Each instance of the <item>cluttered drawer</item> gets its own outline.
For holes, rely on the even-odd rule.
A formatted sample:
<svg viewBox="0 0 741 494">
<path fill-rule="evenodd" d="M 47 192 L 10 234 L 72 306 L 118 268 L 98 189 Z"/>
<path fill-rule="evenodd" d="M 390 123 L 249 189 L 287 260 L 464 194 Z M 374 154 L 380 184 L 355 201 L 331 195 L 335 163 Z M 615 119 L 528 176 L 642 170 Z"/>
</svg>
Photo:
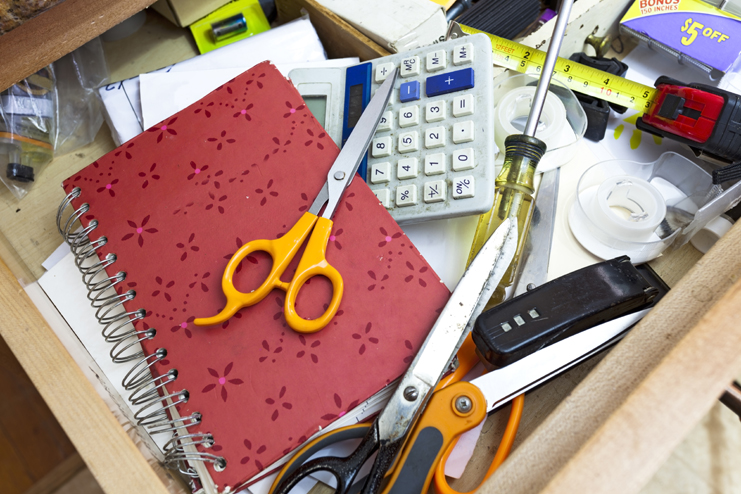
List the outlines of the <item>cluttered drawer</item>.
<svg viewBox="0 0 741 494">
<path fill-rule="evenodd" d="M 193 62 L 138 78 L 142 108 L 109 112 L 114 140 L 105 126 L 93 143 L 72 154 L 55 159 L 21 204 L 6 196 L 2 218 L 3 258 L 12 269 L 3 286 L 3 304 L 13 322 L 1 331 L 106 492 L 177 492 L 183 488 L 158 462 L 191 460 L 208 493 L 226 486 L 250 485 L 254 493 L 267 488 L 261 472 L 274 470 L 276 458 L 308 439 L 303 422 L 316 415 L 324 425 L 349 424 L 380 410 L 383 396 L 366 399 L 404 371 L 442 304 L 464 269 L 477 218 L 456 218 L 431 228 L 429 222 L 399 227 L 360 180 L 352 184 L 336 211 L 326 255 L 346 281 L 341 308 L 314 308 L 307 318 L 321 320 L 330 313 L 329 328 L 347 327 L 347 341 L 322 339 L 323 331 L 296 334 L 289 299 L 277 291 L 255 307 L 228 315 L 210 330 L 197 325 L 198 318 L 214 315 L 224 306 L 220 280 L 226 261 L 240 251 L 250 272 L 268 274 L 270 259 L 243 249 L 250 239 L 291 237 L 293 223 L 274 225 L 257 218 L 278 218 L 287 210 L 308 214 L 323 179 L 310 169 L 332 149 L 333 128 L 325 121 L 326 134 L 309 115 L 331 107 L 331 98 L 318 111 L 302 89 L 291 90 L 275 69 L 259 66 L 241 75 L 235 67 L 215 67 L 224 83 L 219 90 L 173 116 L 168 106 L 185 93 L 180 81 L 197 77 Z M 591 360 L 530 393 L 511 457 L 481 489 L 493 492 L 575 492 L 587 486 L 597 492 L 626 492 L 622 478 L 632 471 L 635 493 L 703 414 L 740 367 L 732 351 L 740 335 L 729 311 L 739 294 L 731 288 L 741 270 L 736 253 L 739 233 L 735 227 L 704 257 L 688 243 L 650 262 L 672 291 L 606 358 Z M 93 300 L 138 301 L 128 309 L 147 354 L 134 358 L 114 346 L 111 357 L 154 370 L 152 383 L 109 368 L 71 333 L 54 335 L 37 311 L 53 326 L 84 327 L 72 308 L 88 289 Z M 413 132 L 404 113 L 416 103 L 421 147 L 432 149 L 415 163 L 416 176 L 437 178 L 430 155 L 482 160 L 484 151 L 441 147 L 424 136 L 438 127 L 435 109 L 471 123 L 471 131 L 485 125 L 480 104 L 471 114 L 460 106 L 485 101 L 475 92 L 414 102 L 398 87 L 392 97 L 391 143 L 399 149 L 392 168 L 401 182 L 416 156 L 405 152 L 402 132 Z M 579 195 L 576 185 L 606 153 L 603 148 L 572 141 L 554 144 L 549 167 L 562 170 L 551 200 L 556 204 L 549 280 L 607 257 L 584 249 L 570 232 L 569 211 Z M 114 80 L 123 80 L 194 56 L 189 40 L 150 12 L 145 29 L 131 39 L 105 45 Z M 153 407 L 147 412 L 126 411 L 126 399 L 109 402 L 121 420 L 167 430 L 203 423 L 191 449 L 173 449 L 166 435 L 132 435 L 141 448 L 135 447 L 86 380 L 105 389 L 122 379 L 139 404 L 153 404 L 147 385 L 167 384 L 169 417 Z M 314 2 L 306 2 L 319 39 L 292 41 L 311 56 L 313 45 L 356 47 L 340 55 L 374 59 L 388 53 L 344 21 L 335 21 Z M 67 215 L 58 225 L 74 250 L 46 272 L 40 265 L 60 243 L 57 218 L 62 181 L 87 235 L 99 223 L 116 254 L 106 265 L 86 265 L 96 250 L 81 243 Z M 444 43 L 410 58 L 400 82 L 412 90 L 417 63 L 426 77 L 435 77 L 435 59 L 447 58 L 446 75 L 482 74 L 478 52 L 470 59 L 466 39 L 449 47 Z M 491 462 L 494 443 L 507 423 L 508 407 L 491 415 L 465 476 L 452 485 L 460 490 L 476 486 Z M 312 282 L 298 307 L 335 297 L 335 275 L 325 274 L 332 283 Z M 608 130 L 620 153 L 636 144 L 627 118 Z M 104 320 L 104 334 L 115 346 L 118 320 L 104 311 L 115 304 L 100 303 L 91 327 Z M 406 64 L 400 57 L 373 62 L 368 98 L 383 89 L 382 62 Z M 301 184 L 287 188 L 284 154 L 303 167 Z M 249 158 L 238 152 L 240 141 L 250 138 L 265 151 Z M 113 101 L 118 90 L 130 98 L 130 83 L 113 84 L 103 100 Z M 204 152 L 183 152 L 176 140 L 204 142 Z M 255 423 L 238 434 L 229 433 L 242 412 Z M 646 413 L 640 422 L 634 416 L 659 400 L 663 415 Z M 578 110 L 568 120 L 572 139 L 580 133 Z M 24 284 L 36 307 L 18 294 L 13 275 Z M 244 325 L 253 316 L 276 334 Z M 699 351 L 710 368 L 691 372 Z M 84 287 L 72 282 L 80 267 L 87 269 Z M 330 391 L 331 400 L 313 401 L 308 396 Z M 613 460 L 608 473 L 598 462 L 598 457 Z M 686 384 L 679 392 L 668 387 L 677 378 Z M 279 11 L 295 8 L 296 2 L 278 2 Z M 336 23 L 341 41 L 327 41 Z M 129 111 L 139 129 L 124 126 Z M 301 60 L 284 60 L 286 74 Z M 403 319 L 406 330 L 402 336 L 392 330 Z M 644 63 L 637 49 L 630 54 L 637 65 Z M 503 76 L 496 90 L 512 90 Z M 118 289 L 112 299 L 101 296 L 107 288 Z M 522 79 L 516 87 L 526 90 L 533 79 Z M 109 266 L 107 282 L 94 277 Z M 246 335 L 235 340 L 227 333 L 238 329 Z M 340 79 L 339 87 L 351 94 L 350 83 Z M 259 401 L 244 398 L 248 385 Z M 343 62 L 323 70 L 336 74 Z M 335 75 L 318 82 L 332 86 Z M 129 57 L 149 47 L 147 56 Z M 548 115 L 556 120 L 559 102 Z M 272 110 L 266 118 L 259 101 Z M 542 191 L 548 180 L 535 178 Z M 274 28 L 271 43 L 280 43 Z M 143 158 L 147 167 L 132 167 Z M 727 344 L 706 346 L 715 339 Z M 351 118 L 351 102 L 343 110 Z"/>
</svg>

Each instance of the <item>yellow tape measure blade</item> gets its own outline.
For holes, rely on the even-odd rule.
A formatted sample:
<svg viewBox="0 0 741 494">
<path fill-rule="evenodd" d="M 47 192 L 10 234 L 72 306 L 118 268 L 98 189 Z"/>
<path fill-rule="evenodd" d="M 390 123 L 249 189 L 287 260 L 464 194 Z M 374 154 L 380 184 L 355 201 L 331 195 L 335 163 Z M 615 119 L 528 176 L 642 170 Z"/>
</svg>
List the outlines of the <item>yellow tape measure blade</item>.
<svg viewBox="0 0 741 494">
<path fill-rule="evenodd" d="M 568 87 L 573 91 L 643 112 L 649 109 L 654 101 L 656 89 L 576 62 L 559 57 L 555 66 L 553 78 Z M 460 25 L 462 31 L 467 34 L 483 33 L 490 38 L 492 45 L 493 60 L 495 65 L 522 73 L 538 76 L 542 69 L 547 53 L 467 26 Z"/>
</svg>

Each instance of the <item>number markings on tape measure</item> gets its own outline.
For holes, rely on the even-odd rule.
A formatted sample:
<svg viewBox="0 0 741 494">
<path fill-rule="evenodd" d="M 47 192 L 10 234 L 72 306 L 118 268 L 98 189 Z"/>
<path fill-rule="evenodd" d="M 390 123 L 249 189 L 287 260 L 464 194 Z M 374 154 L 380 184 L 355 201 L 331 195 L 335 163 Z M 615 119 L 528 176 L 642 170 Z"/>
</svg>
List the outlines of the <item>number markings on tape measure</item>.
<svg viewBox="0 0 741 494">
<path fill-rule="evenodd" d="M 553 77 L 574 91 L 613 103 L 643 112 L 647 111 L 654 102 L 656 89 L 645 85 L 641 84 L 559 57 L 555 66 Z M 491 39 L 494 64 L 517 72 L 535 75 L 539 75 L 545 61 L 546 53 L 500 37 L 485 33 Z M 461 24 L 461 29 L 468 34 L 473 34 L 483 32 Z"/>
</svg>

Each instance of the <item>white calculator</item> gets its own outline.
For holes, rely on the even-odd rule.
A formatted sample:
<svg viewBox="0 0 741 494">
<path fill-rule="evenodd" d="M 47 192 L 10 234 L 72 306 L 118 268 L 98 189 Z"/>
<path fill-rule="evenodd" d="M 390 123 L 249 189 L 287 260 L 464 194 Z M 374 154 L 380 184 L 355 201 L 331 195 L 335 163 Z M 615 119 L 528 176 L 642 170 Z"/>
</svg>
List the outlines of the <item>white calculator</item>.
<svg viewBox="0 0 741 494">
<path fill-rule="evenodd" d="M 334 119 L 342 124 L 343 141 L 347 138 L 371 96 L 394 68 L 400 68 L 395 88 L 368 152 L 366 172 L 359 171 L 379 200 L 399 224 L 485 213 L 493 206 L 495 173 L 494 160 L 497 150 L 494 140 L 493 81 L 491 41 L 482 33 L 376 59 L 340 71 L 347 71 L 338 79 L 343 87 L 333 92 L 344 95 L 343 104 L 338 105 L 341 114 Z M 309 68 L 291 71 L 289 76 L 304 97 L 316 97 L 308 87 L 299 83 Z M 322 108 L 330 108 L 329 100 Z"/>
</svg>

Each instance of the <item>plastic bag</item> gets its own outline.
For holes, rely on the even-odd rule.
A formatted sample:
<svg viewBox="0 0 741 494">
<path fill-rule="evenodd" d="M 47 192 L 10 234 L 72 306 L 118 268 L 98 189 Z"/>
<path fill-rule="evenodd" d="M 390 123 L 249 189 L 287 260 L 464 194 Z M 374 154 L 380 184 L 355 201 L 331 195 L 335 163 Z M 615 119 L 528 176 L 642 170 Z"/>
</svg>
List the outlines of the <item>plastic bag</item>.
<svg viewBox="0 0 741 494">
<path fill-rule="evenodd" d="M 0 179 L 19 200 L 26 195 L 41 170 L 54 156 L 68 153 L 91 142 L 102 125 L 103 119 L 95 88 L 108 82 L 108 71 L 100 42 L 97 38 L 57 61 L 0 93 Z"/>
<path fill-rule="evenodd" d="M 55 155 L 67 154 L 93 141 L 103 122 L 102 105 L 97 95 L 97 88 L 109 83 L 109 73 L 100 40 L 96 38 L 53 63 L 57 84 L 58 101 L 56 111 Z"/>
<path fill-rule="evenodd" d="M 54 146 L 56 93 L 53 67 L 48 66 L 16 84 L 0 94 L 0 179 L 18 199 L 24 197 L 34 180 L 38 170 L 52 159 Z"/>
</svg>

